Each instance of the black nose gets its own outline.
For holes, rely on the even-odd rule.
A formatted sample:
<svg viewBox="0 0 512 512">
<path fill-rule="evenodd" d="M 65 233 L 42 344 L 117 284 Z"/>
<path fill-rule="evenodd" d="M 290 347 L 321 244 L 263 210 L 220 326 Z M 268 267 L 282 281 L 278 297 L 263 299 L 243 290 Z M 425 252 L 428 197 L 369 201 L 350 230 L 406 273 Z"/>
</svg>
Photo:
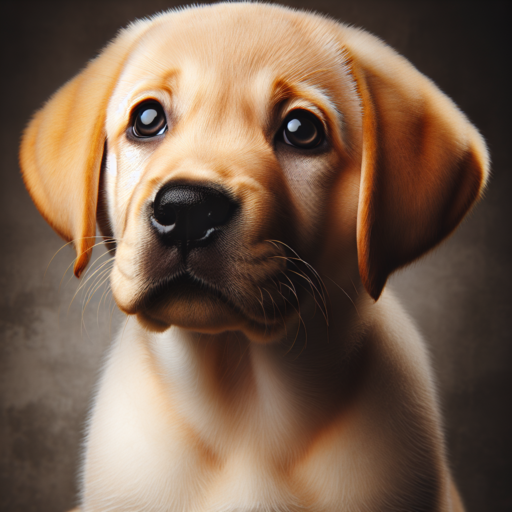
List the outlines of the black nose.
<svg viewBox="0 0 512 512">
<path fill-rule="evenodd" d="M 236 203 L 225 194 L 213 188 L 205 186 L 169 183 L 159 190 L 154 201 L 152 222 L 160 234 L 170 241 L 195 242 L 207 241 L 216 229 L 228 223 L 236 209 Z"/>
</svg>

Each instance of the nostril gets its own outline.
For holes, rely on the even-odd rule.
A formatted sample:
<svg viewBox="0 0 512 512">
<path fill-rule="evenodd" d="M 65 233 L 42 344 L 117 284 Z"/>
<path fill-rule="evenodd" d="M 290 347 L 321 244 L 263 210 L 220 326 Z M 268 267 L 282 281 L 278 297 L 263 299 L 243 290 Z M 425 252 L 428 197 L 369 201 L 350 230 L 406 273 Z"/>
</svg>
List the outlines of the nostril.
<svg viewBox="0 0 512 512">
<path fill-rule="evenodd" d="M 236 205 L 229 196 L 213 188 L 195 185 L 173 184 L 168 184 L 157 193 L 153 206 L 153 223 L 159 232 L 165 235 L 167 239 L 187 241 L 201 241 L 207 238 L 215 229 L 227 223 L 231 217 Z"/>
<path fill-rule="evenodd" d="M 175 209 L 170 204 L 161 205 L 157 206 L 155 202 L 154 211 L 154 218 L 160 225 L 165 226 L 171 226 L 175 224 L 177 217 Z"/>
<path fill-rule="evenodd" d="M 198 204 L 194 207 L 190 208 L 188 222 L 189 220 L 189 227 L 193 229 L 196 225 L 199 230 L 205 227 L 209 228 L 225 224 L 229 218 L 231 204 L 229 200 L 220 194 L 205 198 L 204 201 Z"/>
</svg>

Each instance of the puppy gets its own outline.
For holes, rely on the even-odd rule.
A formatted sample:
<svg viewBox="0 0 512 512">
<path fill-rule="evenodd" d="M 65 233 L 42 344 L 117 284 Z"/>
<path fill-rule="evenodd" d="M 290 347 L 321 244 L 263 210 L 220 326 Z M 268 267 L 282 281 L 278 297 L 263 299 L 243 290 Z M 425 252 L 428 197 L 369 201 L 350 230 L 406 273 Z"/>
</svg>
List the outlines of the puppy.
<svg viewBox="0 0 512 512">
<path fill-rule="evenodd" d="M 448 468 L 437 401 L 426 349 L 410 320 L 384 286 L 389 275 L 431 249 L 454 230 L 482 192 L 488 173 L 488 155 L 482 138 L 456 106 L 406 60 L 370 34 L 320 16 L 264 4 L 226 3 L 173 11 L 137 22 L 122 31 L 79 75 L 61 88 L 35 116 L 22 137 L 21 166 L 25 183 L 42 215 L 65 240 L 73 242 L 77 255 L 73 270 L 79 278 L 91 257 L 97 221 L 112 250 L 111 288 L 118 307 L 131 318 L 109 352 L 88 426 L 80 496 L 82 511 L 296 512 L 301 511 L 463 511 Z"/>
</svg>

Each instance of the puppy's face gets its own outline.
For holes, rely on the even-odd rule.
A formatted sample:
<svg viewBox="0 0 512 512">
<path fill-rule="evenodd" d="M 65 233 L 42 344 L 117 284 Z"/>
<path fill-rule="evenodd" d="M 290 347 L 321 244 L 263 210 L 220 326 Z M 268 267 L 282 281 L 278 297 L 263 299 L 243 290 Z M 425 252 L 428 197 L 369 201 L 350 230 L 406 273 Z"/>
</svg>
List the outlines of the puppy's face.
<svg viewBox="0 0 512 512">
<path fill-rule="evenodd" d="M 343 259 L 354 259 L 356 218 L 360 169 L 361 113 L 355 85 L 344 55 L 329 34 L 308 24 L 291 23 L 287 16 L 256 15 L 249 24 L 243 10 L 206 17 L 199 11 L 190 11 L 177 22 L 172 16 L 155 23 L 127 61 L 109 102 L 106 119 L 107 147 L 105 179 L 109 217 L 117 248 L 112 280 L 113 295 L 122 310 L 136 315 L 150 328 L 163 329 L 173 324 L 206 332 L 240 328 L 253 338 L 270 339 L 282 331 L 288 318 L 298 314 L 297 297 L 312 278 L 295 254 L 319 268 L 328 266 L 324 253 L 332 254 L 334 239 L 338 265 L 348 268 Z M 343 208 L 339 208 L 337 198 L 343 198 Z"/>
<path fill-rule="evenodd" d="M 253 340 L 268 341 L 278 337 L 308 300 L 324 304 L 319 273 L 339 281 L 358 277 L 371 297 L 377 300 L 391 272 L 427 252 L 452 231 L 482 192 L 488 172 L 487 150 L 480 135 L 453 103 L 407 61 L 370 34 L 312 15 L 270 5 L 228 3 L 173 12 L 135 23 L 120 33 L 84 71 L 60 89 L 32 120 L 23 137 L 20 160 L 26 186 L 44 217 L 78 251 L 74 271 L 79 277 L 89 260 L 95 237 L 97 210 L 103 232 L 115 238 L 117 248 L 112 277 L 113 294 L 122 310 L 135 315 L 149 328 L 159 330 L 175 325 L 210 333 L 233 329 L 242 330 Z"/>
</svg>

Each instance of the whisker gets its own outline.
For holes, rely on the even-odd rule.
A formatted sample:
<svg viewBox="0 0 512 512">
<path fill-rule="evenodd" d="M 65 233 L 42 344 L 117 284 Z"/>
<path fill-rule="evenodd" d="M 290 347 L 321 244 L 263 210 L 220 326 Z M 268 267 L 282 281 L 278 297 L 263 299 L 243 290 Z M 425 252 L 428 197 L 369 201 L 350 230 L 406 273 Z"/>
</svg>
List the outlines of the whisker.
<svg viewBox="0 0 512 512">
<path fill-rule="evenodd" d="M 92 274 L 83 282 L 80 285 L 76 291 L 68 307 L 68 312 L 73 302 L 77 295 L 83 288 L 91 278 L 93 278 L 95 274 L 100 271 L 103 267 L 109 263 L 113 262 L 115 260 L 109 260 L 107 261 L 102 263 L 96 271 Z"/>
<path fill-rule="evenodd" d="M 281 282 L 278 278 L 277 282 L 279 283 L 279 286 L 278 286 L 273 278 L 271 279 L 276 289 L 276 290 L 283 299 L 284 300 L 285 298 L 282 292 L 282 288 L 281 290 L 282 284 Z M 284 303 L 285 311 L 285 315 L 287 315 L 286 300 Z"/>
<path fill-rule="evenodd" d="M 43 280 L 46 276 L 46 274 L 52 262 L 55 258 L 64 248 L 73 243 L 73 241 L 69 241 L 58 249 L 50 260 L 47 266 L 43 275 Z M 66 271 L 67 273 L 67 268 Z"/>
<path fill-rule="evenodd" d="M 82 311 L 82 321 L 85 322 L 85 320 L 84 316 L 88 305 L 98 290 L 108 281 L 109 277 L 109 275 L 106 276 L 102 278 L 104 279 L 99 278 L 99 283 L 97 279 L 97 283 L 96 285 L 90 294 L 90 295 L 87 301 L 83 306 Z M 101 274 L 104 276 L 107 271 Z M 98 318 L 98 325 L 99 323 L 99 316 Z"/>
<path fill-rule="evenodd" d="M 277 248 L 279 244 L 291 251 L 294 255 L 297 261 L 299 261 L 305 264 L 317 278 L 320 283 L 325 287 L 325 285 L 316 269 L 306 261 L 300 257 L 298 253 L 288 245 L 281 241 L 277 240 L 265 240 Z M 327 291 L 326 287 L 325 289 L 326 293 Z M 293 257 L 289 259 L 294 259 Z"/>
<path fill-rule="evenodd" d="M 107 304 L 106 303 L 106 298 L 111 290 L 111 286 L 110 283 L 108 283 L 100 298 L 97 309 L 97 322 L 99 325 L 99 312 L 103 301 L 103 304 L 106 309 Z"/>
<path fill-rule="evenodd" d="M 105 254 L 99 257 L 94 261 L 89 270 L 94 270 L 94 273 L 85 275 L 81 277 L 81 282 L 77 291 L 77 292 L 80 291 L 95 274 L 109 263 L 113 263 L 113 259 L 111 260 L 109 259 L 99 264 L 99 262 L 106 253 Z M 96 269 L 94 268 L 96 265 Z"/>
<path fill-rule="evenodd" d="M 291 262 L 298 261 L 299 261 L 306 265 L 307 267 L 313 274 L 317 279 L 317 281 L 321 284 L 322 288 L 322 293 L 318 292 L 321 297 L 322 297 L 324 304 L 326 304 L 326 300 L 325 293 L 327 290 L 325 284 L 320 276 L 314 267 L 300 257 L 296 257 L 298 258 L 289 258 Z"/>
<path fill-rule="evenodd" d="M 88 273 L 83 275 L 81 278 L 81 282 L 78 291 L 82 289 L 95 274 L 105 266 L 110 263 L 114 263 L 114 259 L 109 259 L 101 263 L 99 263 L 103 256 L 107 254 L 106 252 L 105 254 L 97 258 L 93 263 L 90 268 Z"/>
<path fill-rule="evenodd" d="M 337 283 L 331 278 L 328 276 L 324 276 L 328 279 L 343 292 L 352 304 L 358 316 L 361 318 L 357 308 L 353 300 L 347 292 Z"/>
<path fill-rule="evenodd" d="M 285 272 L 281 271 L 281 274 L 287 279 L 291 286 L 291 288 L 287 285 L 285 283 L 281 283 L 285 286 L 291 290 L 294 295 L 296 299 L 299 310 L 300 312 L 300 303 L 297 292 L 295 286 L 291 280 L 286 274 Z"/>
<path fill-rule="evenodd" d="M 274 300 L 272 296 L 268 290 L 264 288 L 260 288 L 263 289 L 268 294 L 271 301 L 272 302 L 273 310 L 274 322 L 276 319 L 276 305 Z"/>
<path fill-rule="evenodd" d="M 98 304 L 97 311 L 97 325 L 99 328 L 99 314 L 102 302 L 103 301 L 104 302 L 104 306 L 106 306 L 106 298 L 111 290 L 111 288 L 110 283 L 105 289 L 102 294 L 102 295 Z"/>
<path fill-rule="evenodd" d="M 298 271 L 289 270 L 294 273 L 308 282 L 310 286 L 312 291 L 311 295 L 314 299 L 315 303 L 321 311 L 326 321 L 327 325 L 329 325 L 328 316 L 328 312 L 325 295 L 318 290 L 311 278 L 310 278 L 303 272 L 299 268 L 293 260 L 295 259 L 281 256 L 273 256 L 270 258 L 275 258 L 284 259 L 288 261 L 292 261 Z M 323 303 L 323 309 L 316 299 L 315 290 Z"/>
<path fill-rule="evenodd" d="M 323 316 L 325 317 L 325 314 L 315 295 L 314 290 L 310 284 L 309 288 L 300 282 L 298 282 L 295 284 L 305 291 L 309 296 L 313 298 L 314 304 L 314 310 L 311 318 L 314 318 L 318 309 L 321 311 Z M 298 276 L 302 278 L 308 282 L 308 278 L 300 273 L 295 271 L 289 270 L 290 273 Z"/>
<path fill-rule="evenodd" d="M 112 256 L 109 250 L 108 252 L 108 249 L 105 253 L 99 256 L 93 261 L 89 267 L 83 274 L 82 278 L 85 277 L 90 274 L 94 266 L 98 261 L 106 256 Z M 92 247 L 96 247 L 100 245 L 105 245 L 110 242 L 108 242 L 104 241 L 99 243 Z"/>
<path fill-rule="evenodd" d="M 278 240 L 267 240 L 267 242 L 269 242 L 273 244 L 273 245 L 277 247 L 275 244 L 280 244 L 288 249 L 295 255 L 297 259 L 303 263 L 312 271 L 319 281 L 323 286 L 326 292 L 328 293 L 328 291 L 325 286 L 321 277 L 313 266 L 311 265 L 306 261 L 302 259 L 296 251 L 289 246 L 283 242 Z"/>
<path fill-rule="evenodd" d="M 285 320 L 278 305 L 275 302 L 272 295 L 267 289 L 263 288 L 263 290 L 267 292 L 273 304 L 274 314 L 274 321 L 276 318 L 275 312 L 277 308 L 277 311 L 281 318 L 282 322 L 285 332 L 285 337 L 287 338 L 288 336 L 287 325 Z M 285 299 L 285 298 L 281 292 L 276 288 L 276 289 L 283 299 Z M 286 303 L 285 306 L 286 308 Z"/>
<path fill-rule="evenodd" d="M 71 262 L 66 269 L 61 279 L 58 290 L 60 290 L 63 281 L 65 276 L 70 268 L 74 265 L 79 256 L 76 256 Z M 105 255 L 101 255 L 96 261 L 92 263 L 90 268 L 86 270 L 86 271 L 83 277 L 85 277 L 89 272 L 94 265 L 100 258 L 104 256 Z M 91 247 L 91 250 L 95 247 L 109 243 L 108 241 L 103 241 L 96 244 Z M 68 284 L 71 280 L 73 277 L 73 273 L 70 278 L 66 284 Z M 105 254 L 109 254 L 108 250 Z"/>
<path fill-rule="evenodd" d="M 273 256 L 270 258 L 275 258 L 284 259 L 294 265 L 298 272 L 296 274 L 309 282 L 310 286 L 314 288 L 323 304 L 323 309 L 320 305 L 317 300 L 314 292 L 312 290 L 312 296 L 314 299 L 316 304 L 321 310 L 327 325 L 329 325 L 328 310 L 328 306 L 327 306 L 329 294 L 328 290 L 321 276 L 312 265 L 299 256 L 297 252 L 288 245 L 278 240 L 265 240 L 278 248 L 280 245 L 293 253 L 295 257 L 282 256 L 278 255 Z M 311 278 L 300 268 L 296 262 L 299 262 L 305 265 L 307 270 L 311 272 L 320 289 L 316 285 L 312 278 Z"/>
<path fill-rule="evenodd" d="M 95 274 L 101 270 L 101 275 L 104 275 L 105 271 L 110 270 L 111 266 L 113 266 L 114 262 L 114 260 L 107 260 L 98 265 L 97 268 L 94 273 L 88 277 L 93 278 Z M 91 284 L 88 288 L 85 294 L 86 298 L 87 297 L 91 288 L 97 280 L 98 276 L 96 276 Z M 83 286 L 87 285 L 84 281 Z"/>
<path fill-rule="evenodd" d="M 110 277 L 109 273 L 112 268 L 108 267 L 102 270 L 96 277 L 90 285 L 84 295 L 83 304 L 86 300 L 85 308 L 90 301 L 92 297 L 96 292 L 98 288 L 102 284 Z"/>
<path fill-rule="evenodd" d="M 102 301 L 103 303 L 103 307 L 107 309 L 106 298 L 108 296 L 108 292 L 111 291 L 111 284 L 109 283 L 106 289 L 103 293 L 100 299 L 98 306 L 98 308 L 100 308 Z"/>
<path fill-rule="evenodd" d="M 101 272 L 90 286 L 87 291 L 85 295 L 83 304 L 82 309 L 82 323 L 85 330 L 85 319 L 84 317 L 86 309 L 89 303 L 95 294 L 98 289 L 109 279 L 109 274 L 110 268 L 106 268 Z"/>
<path fill-rule="evenodd" d="M 319 272 L 309 263 L 299 256 L 295 250 L 285 243 L 279 240 L 265 240 L 277 249 L 286 249 L 292 253 L 294 257 L 283 255 L 275 255 L 270 257 L 284 260 L 295 267 L 295 271 L 288 267 L 288 271 L 304 280 L 308 284 L 310 289 L 304 288 L 314 300 L 315 307 L 319 308 L 325 320 L 327 329 L 327 334 L 329 337 L 329 312 L 328 303 L 330 302 L 329 291 Z M 294 295 L 299 309 L 295 308 L 281 292 L 279 292 L 284 299 L 295 309 L 299 317 L 299 331 L 301 322 L 304 326 L 305 334 L 304 346 L 297 357 L 300 356 L 307 346 L 307 328 L 300 310 L 300 302 L 292 281 L 284 271 L 281 272 L 292 286 L 291 288 L 280 280 L 278 280 L 280 286 L 283 285 L 290 289 Z M 300 264 L 306 266 L 305 270 L 298 265 Z M 295 340 L 289 350 L 293 348 Z"/>
<path fill-rule="evenodd" d="M 109 330 L 109 334 L 111 338 L 112 336 L 112 325 L 113 315 L 116 308 L 116 304 L 114 300 L 113 294 L 111 294 L 110 302 L 109 305 L 110 311 Z"/>
<path fill-rule="evenodd" d="M 327 326 L 329 326 L 329 323 L 327 306 L 322 295 L 320 293 L 317 288 L 309 277 L 303 273 L 290 270 L 290 272 L 304 279 L 309 283 L 311 290 L 312 290 L 310 294 L 314 300 L 315 304 L 321 312 L 325 320 Z M 318 294 L 318 295 L 322 301 L 322 304 L 319 303 L 315 294 L 315 290 Z"/>
<path fill-rule="evenodd" d="M 295 311 L 297 314 L 299 322 L 297 328 L 297 329 L 294 340 L 292 344 L 289 349 L 285 352 L 285 355 L 291 352 L 297 340 L 300 330 L 301 323 L 304 326 L 306 343 L 307 343 L 307 328 L 301 314 L 300 309 L 295 308 L 295 307 L 285 296 L 281 294 L 284 300 L 288 302 Z M 283 285 L 288 287 L 289 286 L 284 283 L 282 283 Z"/>
<path fill-rule="evenodd" d="M 77 238 L 71 240 L 63 245 L 55 252 L 53 256 L 50 260 L 46 268 L 44 273 L 43 278 L 44 279 L 49 268 L 52 262 L 59 253 L 66 247 L 75 242 L 79 240 L 89 239 L 94 238 L 94 239 L 99 238 L 104 238 L 104 237 L 100 235 L 95 235 L 97 236 L 93 236 Z M 105 242 L 114 242 L 117 241 L 113 238 L 108 237 L 110 238 Z M 89 250 L 96 246 L 94 246 L 89 249 L 87 250 Z M 73 263 L 78 257 L 73 260 Z"/>
</svg>

